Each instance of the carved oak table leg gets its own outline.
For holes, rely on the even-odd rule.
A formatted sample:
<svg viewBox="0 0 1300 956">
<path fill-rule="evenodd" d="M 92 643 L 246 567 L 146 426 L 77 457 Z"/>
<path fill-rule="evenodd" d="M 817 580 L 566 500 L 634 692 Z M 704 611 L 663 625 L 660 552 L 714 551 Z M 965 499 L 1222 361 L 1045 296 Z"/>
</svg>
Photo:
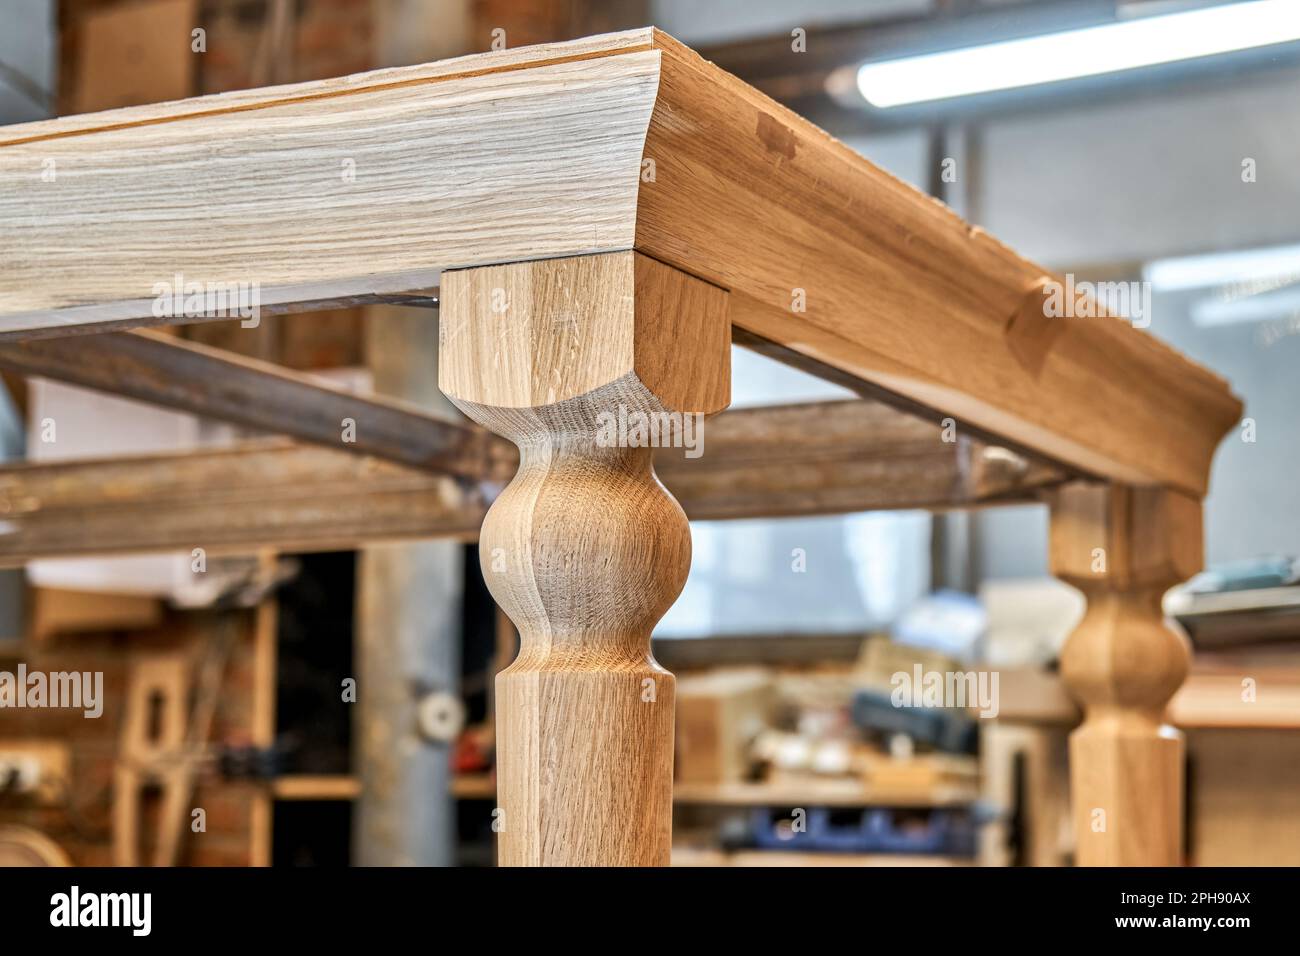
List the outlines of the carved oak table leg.
<svg viewBox="0 0 1300 956">
<path fill-rule="evenodd" d="M 1189 655 L 1187 639 L 1164 622 L 1160 604 L 1165 590 L 1199 571 L 1202 563 L 1201 504 L 1197 499 L 1166 489 L 1078 483 L 1061 488 L 1053 497 L 1051 517 L 1051 560 L 1054 574 L 1082 590 L 1088 600 L 1085 616 L 1062 650 L 1062 671 L 1065 682 L 1084 709 L 1084 721 L 1070 739 L 1071 788 L 1078 863 L 1099 866 L 1169 866 L 1181 864 L 1183 804 L 1183 736 L 1164 722 L 1165 707 L 1188 673 Z"/>
<path fill-rule="evenodd" d="M 726 292 L 654 260 L 628 252 L 474 268 L 444 274 L 442 282 L 440 387 L 468 416 L 519 445 L 519 472 L 487 514 L 480 538 L 481 565 L 492 594 L 521 631 L 521 654 L 497 679 L 499 862 L 504 865 L 666 865 L 670 853 L 674 678 L 650 656 L 650 632 L 681 591 L 691 562 L 687 517 L 653 474 L 651 445 L 699 442 L 699 419 L 729 403 L 729 330 Z"/>
</svg>

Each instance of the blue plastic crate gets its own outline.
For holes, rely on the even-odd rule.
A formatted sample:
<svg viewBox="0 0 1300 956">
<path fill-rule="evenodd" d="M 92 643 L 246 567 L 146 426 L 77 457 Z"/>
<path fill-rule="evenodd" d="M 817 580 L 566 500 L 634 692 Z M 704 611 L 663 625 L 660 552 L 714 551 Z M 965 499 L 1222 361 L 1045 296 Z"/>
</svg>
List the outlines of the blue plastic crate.
<svg viewBox="0 0 1300 956">
<path fill-rule="evenodd" d="M 852 822 L 845 821 L 846 811 L 812 807 L 807 810 L 806 830 L 793 832 L 790 825 L 794 815 L 791 808 L 759 808 L 751 812 L 751 827 L 753 842 L 758 848 L 788 850 L 813 850 L 860 853 L 888 853 L 957 856 L 973 856 L 975 852 L 975 825 L 968 811 L 942 808 L 927 811 L 924 825 L 915 826 L 915 813 L 891 808 L 867 808 L 851 812 Z"/>
</svg>

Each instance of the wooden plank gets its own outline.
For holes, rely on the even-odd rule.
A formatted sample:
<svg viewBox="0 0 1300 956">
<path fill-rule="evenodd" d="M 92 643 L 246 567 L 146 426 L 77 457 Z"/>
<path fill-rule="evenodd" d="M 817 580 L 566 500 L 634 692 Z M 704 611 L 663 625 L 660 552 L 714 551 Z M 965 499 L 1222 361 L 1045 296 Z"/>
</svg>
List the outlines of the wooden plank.
<svg viewBox="0 0 1300 956">
<path fill-rule="evenodd" d="M 732 412 L 704 425 L 705 453 L 696 461 L 663 448 L 657 455 L 658 472 L 693 518 L 708 519 L 844 512 L 903 507 L 951 507 L 1024 495 L 1026 489 L 1046 484 L 1058 474 L 1049 467 L 956 436 L 955 444 L 943 442 L 939 426 L 869 402 L 834 402 Z M 0 345 L 0 367 L 69 382 L 345 450 L 481 480 L 508 481 L 517 457 L 509 443 L 469 425 L 449 422 L 407 402 L 385 397 L 359 396 L 323 381 L 244 356 L 150 332 L 137 332 Z M 342 442 L 340 423 L 347 417 L 355 420 L 355 442 Z"/>
<path fill-rule="evenodd" d="M 663 448 L 656 452 L 656 471 L 693 521 L 839 513 L 908 508 L 940 509 L 1034 499 L 1035 493 L 1067 479 L 1066 472 L 958 434 L 946 442 L 944 428 L 870 401 L 840 401 L 730 410 L 703 424 L 699 458 L 688 458 L 686 450 Z"/>
<path fill-rule="evenodd" d="M 979 795 L 973 787 L 952 785 L 933 789 L 921 795 L 916 790 L 902 792 L 869 786 L 859 780 L 843 778 L 829 778 L 823 781 L 799 781 L 791 783 L 743 782 L 721 783 L 687 783 L 674 781 L 673 803 L 682 806 L 743 807 L 800 806 L 818 806 L 852 808 L 880 806 L 927 808 L 965 806 L 974 802 Z M 461 799 L 494 799 L 497 794 L 496 784 L 488 774 L 463 774 L 456 777 L 454 791 Z"/>
<path fill-rule="evenodd" d="M 255 747 L 269 749 L 274 746 L 277 732 L 277 714 L 279 603 L 274 592 L 263 595 L 253 612 L 251 665 L 253 684 L 250 730 L 251 741 Z M 250 797 L 249 846 L 249 865 L 255 867 L 270 867 L 273 861 L 273 834 L 274 816 L 273 797 L 262 788 L 257 788 Z M 277 557 L 274 551 L 264 549 L 259 555 L 259 561 L 268 578 L 273 578 Z"/>
<path fill-rule="evenodd" d="M 164 603 L 155 596 L 104 591 L 89 591 L 33 586 L 28 588 L 27 633 L 33 648 L 57 636 L 108 631 L 148 630 L 162 625 L 165 615 Z"/>
<path fill-rule="evenodd" d="M 731 292 L 733 325 L 883 389 L 1090 474 L 1140 485 L 1163 484 L 1202 494 L 1214 445 L 1239 416 L 1240 406 L 1221 380 L 1118 318 L 1046 319 L 1040 298 L 1046 272 L 666 36 L 648 29 L 559 44 L 489 53 L 434 64 L 5 128 L 0 141 L 0 335 L 20 336 L 178 320 L 154 315 L 153 302 L 177 273 L 187 282 L 256 281 L 263 311 L 304 309 L 324 302 L 427 293 L 442 269 L 635 249 Z M 40 180 L 47 158 L 61 170 L 55 183 Z"/>
<path fill-rule="evenodd" d="M 1235 664 L 1194 664 L 1191 674 L 1169 703 L 1166 719 L 1179 728 L 1300 730 L 1300 667 L 1270 663 L 1242 661 Z"/>
<path fill-rule="evenodd" d="M 479 480 L 508 480 L 513 468 L 514 448 L 479 428 L 435 416 L 413 404 L 388 397 L 358 395 L 309 374 L 293 372 L 276 365 L 155 332 L 142 331 L 0 345 L 0 368 L 26 375 L 46 377 L 232 423 L 364 455 L 371 455 L 430 471 Z"/>
<path fill-rule="evenodd" d="M 154 314 L 155 283 L 255 281 L 262 313 L 427 290 L 444 267 L 631 248 L 634 238 L 637 177 L 659 69 L 652 34 L 643 30 L 562 44 L 514 49 L 318 82 L 246 91 L 3 128 L 0 144 L 0 330 L 30 333 L 62 327 L 153 324 L 170 321 Z M 49 160 L 57 171 L 55 183 L 41 181 Z"/>
<path fill-rule="evenodd" d="M 481 498 L 449 478 L 431 476 L 383 461 L 269 440 L 218 451 L 81 462 L 14 465 L 0 471 L 0 502 L 7 506 L 0 536 L 0 566 L 15 566 L 39 557 L 103 555 L 203 548 L 209 553 L 247 553 L 270 547 L 285 551 L 318 551 L 354 548 L 361 542 L 444 536 L 474 539 L 487 506 Z"/>
<path fill-rule="evenodd" d="M 636 248 L 731 290 L 733 324 L 860 379 L 1086 471 L 1141 484 L 1163 482 L 1203 493 L 1212 451 L 1241 410 L 1222 380 L 1117 318 L 1047 319 L 1039 286 L 1051 273 L 1022 258 L 939 203 L 889 175 L 805 121 L 659 33 L 655 43 L 663 52 L 660 87 L 646 145 L 646 157 L 656 160 L 657 176 L 639 194 Z M 1034 350 L 1018 347 L 1027 340 L 1047 343 Z"/>
<path fill-rule="evenodd" d="M 495 800 L 497 793 L 495 778 L 491 773 L 480 773 L 466 774 L 462 773 L 454 775 L 452 788 L 455 798 L 463 800 Z"/>
<path fill-rule="evenodd" d="M 259 440 L 228 449 L 127 458 L 14 465 L 0 469 L 0 567 L 40 558 L 206 548 L 214 552 L 350 548 L 365 542 L 440 537 L 475 538 L 487 502 L 478 489 L 373 458 L 275 440 Z M 704 456 L 691 460 L 675 449 L 659 449 L 656 465 L 666 485 L 695 519 L 721 519 L 863 510 L 956 507 L 1034 500 L 1066 476 L 1044 466 L 1027 463 L 1003 450 L 968 441 L 942 442 L 939 428 L 881 406 L 849 401 L 730 411 L 705 424 Z"/>
<path fill-rule="evenodd" d="M 350 801 L 356 799 L 361 791 L 361 783 L 357 777 L 349 775 L 319 775 L 295 774 L 275 778 L 271 784 L 270 793 L 273 800 L 290 801 Z"/>
<path fill-rule="evenodd" d="M 659 637 L 652 642 L 656 659 L 673 672 L 699 670 L 715 667 L 758 666 L 776 670 L 791 666 L 798 667 L 812 663 L 851 664 L 858 659 L 864 641 L 861 633 L 800 633 L 796 635 L 752 635 L 748 634 L 704 635 L 684 639 Z"/>
<path fill-rule="evenodd" d="M 1169 702 L 1164 716 L 1168 723 L 1180 729 L 1243 729 L 1300 730 L 1300 668 L 1280 664 L 1255 662 L 1244 657 L 1232 664 L 1220 661 L 1206 662 L 1204 656 L 1193 659 L 1191 672 Z M 1019 668 L 1001 671 L 999 720 L 1040 724 L 1077 725 L 1081 711 L 1069 696 L 1059 675 L 1045 671 Z M 1252 682 L 1247 695 L 1246 677 Z"/>
<path fill-rule="evenodd" d="M 906 792 L 870 786 L 860 780 L 845 778 L 829 778 L 823 781 L 806 781 L 770 783 L 682 783 L 674 786 L 673 798 L 675 803 L 723 806 L 807 806 L 852 807 L 887 806 L 912 807 L 942 807 L 967 805 L 974 802 L 978 795 L 974 787 L 953 785 L 934 788 L 923 794 L 913 789 Z"/>
</svg>

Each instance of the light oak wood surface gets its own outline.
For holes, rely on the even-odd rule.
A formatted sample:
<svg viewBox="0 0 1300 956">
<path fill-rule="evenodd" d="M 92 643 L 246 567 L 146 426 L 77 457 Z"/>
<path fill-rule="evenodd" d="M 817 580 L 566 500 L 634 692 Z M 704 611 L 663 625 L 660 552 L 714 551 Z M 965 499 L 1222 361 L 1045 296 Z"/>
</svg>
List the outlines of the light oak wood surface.
<svg viewBox="0 0 1300 956">
<path fill-rule="evenodd" d="M 1084 709 L 1084 720 L 1070 737 L 1071 784 L 1077 861 L 1090 866 L 1174 866 L 1182 862 L 1184 747 L 1181 734 L 1165 722 L 1166 706 L 1187 675 L 1190 655 L 1187 639 L 1164 621 L 1160 602 L 1165 591 L 1199 571 L 1203 560 L 1201 502 L 1173 491 L 1078 483 L 1059 488 L 1051 498 L 1050 561 L 1054 574 L 1083 591 L 1088 601 L 1085 616 L 1062 650 L 1061 669 L 1066 685 Z"/>
<path fill-rule="evenodd" d="M 1064 652 L 1064 676 L 1086 712 L 1071 744 L 1080 860 L 1096 864 L 1177 862 L 1181 747 L 1160 720 L 1187 667 L 1185 643 L 1160 622 L 1159 593 L 1200 566 L 1200 506 L 1214 449 L 1242 409 L 1223 381 L 1119 318 L 1047 318 L 1042 293 L 1056 278 L 660 32 L 649 29 L 330 80 L 28 124 L 0 129 L 0 339 L 15 341 L 215 318 L 158 314 L 159 289 L 174 283 L 252 283 L 265 314 L 350 302 L 429 300 L 441 282 L 442 388 L 467 415 L 521 447 L 519 472 L 488 515 L 480 537 L 489 584 L 524 636 L 520 657 L 499 679 L 503 863 L 667 863 L 673 679 L 649 655 L 649 631 L 680 590 L 690 561 L 686 515 L 655 477 L 651 449 L 601 444 L 602 413 L 716 412 L 728 403 L 731 327 L 792 363 L 819 368 L 932 418 L 954 418 L 959 432 L 1049 459 L 1047 475 L 1086 476 L 1053 496 L 1053 570 L 1089 595 L 1089 612 Z M 722 516 L 769 505 L 726 503 L 718 485 L 705 495 Z M 849 499 L 807 493 L 801 508 L 839 508 Z M 1099 573 L 1089 560 L 1099 547 L 1110 563 Z M 446 496 L 427 499 L 442 516 Z"/>
<path fill-rule="evenodd" d="M 158 332 L 139 331 L 0 345 L 0 369 L 31 376 L 45 377 L 221 421 L 363 455 L 371 455 L 429 471 L 479 481 L 505 481 L 513 473 L 514 453 L 509 444 L 474 427 L 441 418 L 409 402 L 391 397 L 357 394 L 320 377 Z"/>
<path fill-rule="evenodd" d="M 504 865 L 668 865 L 670 855 L 674 679 L 650 655 L 650 631 L 680 593 L 690 566 L 690 533 L 685 513 L 653 475 L 653 448 L 601 437 L 605 415 L 713 414 L 729 401 L 729 333 L 724 292 L 652 260 L 629 252 L 468 270 L 445 275 L 440 386 L 469 417 L 518 444 L 520 469 L 489 511 L 480 535 L 480 555 L 487 586 L 522 635 L 519 657 L 497 677 L 498 860 Z"/>
<path fill-rule="evenodd" d="M 496 463 L 469 485 L 342 448 L 306 447 L 278 439 L 258 439 L 219 449 L 109 459 L 13 464 L 0 468 L 0 509 L 8 528 L 0 540 L 0 568 L 42 558 L 182 551 L 201 546 L 214 553 L 251 553 L 267 546 L 299 552 L 356 548 L 366 543 L 443 537 L 474 541 L 499 476 Z M 711 520 L 924 508 L 951 508 L 1036 501 L 1039 493 L 1064 481 L 1065 474 L 976 441 L 943 442 L 940 428 L 908 415 L 861 400 L 726 411 L 708 422 L 703 456 L 692 460 L 673 448 L 656 449 L 656 471 L 690 518 Z M 413 443 L 399 455 L 414 455 L 425 445 L 420 428 L 403 432 Z M 67 610 L 67 596 L 40 603 L 37 607 Z M 499 459 L 513 474 L 517 450 L 506 442 L 510 454 Z"/>
<path fill-rule="evenodd" d="M 837 401 L 734 410 L 709 425 L 697 458 L 669 448 L 656 451 L 656 469 L 692 519 L 730 519 L 920 507 L 941 508 L 1029 499 L 1033 491 L 1063 481 L 1068 474 L 1035 457 L 1022 455 L 874 401 Z M 372 456 L 478 482 L 505 483 L 513 474 L 519 460 L 513 445 L 472 425 L 453 421 L 388 395 L 360 395 L 320 378 L 225 350 L 148 330 L 0 345 L 0 370 L 53 379 L 361 455 Z M 353 421 L 346 442 L 342 423 Z"/>
<path fill-rule="evenodd" d="M 909 508 L 943 509 L 1035 500 L 1036 493 L 1067 480 L 1068 472 L 961 434 L 947 435 L 938 421 L 928 421 L 872 401 L 850 400 L 728 410 L 706 423 L 698 457 L 691 458 L 681 449 L 666 448 L 656 451 L 655 470 L 693 521 L 842 513 Z"/>
<path fill-rule="evenodd" d="M 270 787 L 271 796 L 276 800 L 289 801 L 350 801 L 356 799 L 361 789 L 361 784 L 357 777 L 349 775 L 324 775 L 294 774 L 277 777 L 273 780 Z"/>
<path fill-rule="evenodd" d="M 180 274 L 188 281 L 257 281 L 264 311 L 308 309 L 332 302 L 426 296 L 444 269 L 635 249 L 730 292 L 733 324 L 939 414 L 1104 478 L 1204 493 L 1212 450 L 1241 410 L 1224 383 L 1147 334 L 1113 318 L 1047 319 L 1040 303 L 1048 273 L 657 30 L 648 29 L 330 80 L 14 126 L 0 132 L 0 335 L 20 337 L 168 321 L 153 315 L 154 284 Z"/>
<path fill-rule="evenodd" d="M 0 567 L 13 567 L 38 558 L 182 551 L 185 555 L 200 547 L 210 554 L 252 553 L 269 546 L 286 552 L 343 550 L 362 543 L 428 537 L 475 539 L 487 503 L 476 490 L 444 476 L 433 476 L 380 460 L 273 440 L 246 443 L 230 449 L 99 460 L 19 464 L 0 469 L 0 504 L 9 532 L 0 537 Z"/>
<path fill-rule="evenodd" d="M 239 92 L 3 128 L 0 135 L 1 329 L 34 330 L 58 326 L 153 322 L 153 284 L 180 274 L 190 281 L 257 281 L 263 310 L 298 309 L 344 299 L 417 291 L 436 285 L 441 267 L 632 247 L 637 175 L 657 78 L 658 58 L 645 31 L 565 44 L 513 50 L 305 84 Z"/>
</svg>

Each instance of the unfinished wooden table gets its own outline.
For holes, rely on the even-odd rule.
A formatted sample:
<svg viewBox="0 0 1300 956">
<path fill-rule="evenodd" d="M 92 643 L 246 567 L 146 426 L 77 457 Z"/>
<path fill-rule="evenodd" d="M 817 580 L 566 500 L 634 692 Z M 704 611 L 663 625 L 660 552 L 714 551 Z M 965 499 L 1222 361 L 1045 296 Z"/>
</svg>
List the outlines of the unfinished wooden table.
<svg viewBox="0 0 1300 956">
<path fill-rule="evenodd" d="M 1213 450 L 1241 412 L 1223 381 L 1118 318 L 1046 318 L 1042 290 L 1054 277 L 658 31 L 648 29 L 296 85 L 0 128 L 0 364 L 233 420 L 402 463 L 336 479 L 331 506 L 348 513 L 341 529 L 294 508 L 330 453 L 277 445 L 188 460 L 188 482 L 167 461 L 140 462 L 112 492 L 183 524 L 187 511 L 165 506 L 200 473 L 243 474 L 245 494 L 204 526 L 228 545 L 283 540 L 313 545 L 397 534 L 472 534 L 512 452 L 479 430 L 429 420 L 394 403 L 345 396 L 277 369 L 126 329 L 231 316 L 195 291 L 253 298 L 263 315 L 361 301 L 427 303 L 441 289 L 441 388 L 469 417 L 519 446 L 519 471 L 482 521 L 481 550 L 488 585 L 522 632 L 522 653 L 498 680 L 500 859 L 503 864 L 667 864 L 670 846 L 673 680 L 649 655 L 650 631 L 683 587 L 691 558 L 687 516 L 652 472 L 652 449 L 603 439 L 612 414 L 664 421 L 719 412 L 729 403 L 729 346 L 744 343 L 917 416 L 935 475 L 958 474 L 961 454 L 1016 462 L 1018 479 L 980 490 L 966 471 L 942 490 L 859 488 L 870 449 L 823 472 L 832 495 L 798 485 L 798 467 L 775 473 L 731 443 L 731 474 L 760 474 L 738 498 L 678 460 L 666 471 L 719 516 L 1021 499 L 1050 489 L 1053 570 L 1087 594 L 1089 611 L 1063 653 L 1064 676 L 1086 711 L 1071 747 L 1078 858 L 1084 864 L 1174 864 L 1180 861 L 1182 745 L 1161 715 L 1188 668 L 1187 642 L 1161 622 L 1160 594 L 1201 566 L 1201 511 Z M 10 468 L 3 477 L 12 500 L 35 484 L 48 494 L 12 514 L 19 533 L 6 558 L 177 545 L 201 527 L 88 530 L 112 499 L 90 475 L 127 464 Z M 369 417 L 357 443 L 340 443 L 334 423 L 347 408 Z M 768 445 L 815 456 L 804 429 Z M 279 498 L 255 490 L 297 474 Z M 951 419 L 962 444 L 943 443 L 942 420 Z"/>
</svg>

